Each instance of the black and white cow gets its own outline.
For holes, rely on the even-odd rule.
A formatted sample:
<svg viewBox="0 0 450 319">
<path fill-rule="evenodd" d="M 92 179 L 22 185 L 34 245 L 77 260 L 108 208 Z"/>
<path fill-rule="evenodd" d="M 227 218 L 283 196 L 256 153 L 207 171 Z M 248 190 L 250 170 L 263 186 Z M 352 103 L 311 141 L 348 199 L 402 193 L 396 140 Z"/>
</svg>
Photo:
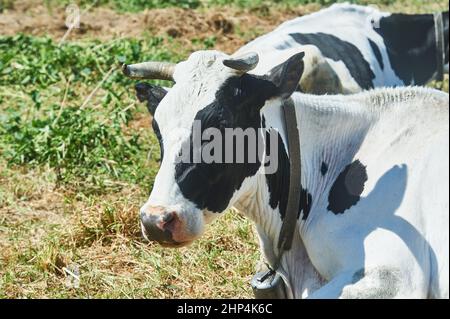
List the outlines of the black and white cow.
<svg viewBox="0 0 450 319">
<path fill-rule="evenodd" d="M 283 254 L 278 272 L 286 283 L 289 297 L 334 298 L 449 297 L 449 215 L 448 194 L 449 182 L 448 95 L 435 90 L 415 88 L 381 89 L 359 94 L 318 96 L 295 92 L 307 68 L 302 53 L 294 53 L 270 67 L 258 67 L 258 55 L 254 53 L 232 57 L 218 51 L 198 51 L 177 65 L 152 63 L 124 67 L 125 74 L 136 76 L 171 79 L 176 82 L 170 91 L 148 84 L 138 84 L 136 88 L 140 100 L 146 100 L 153 115 L 153 127 L 160 143 L 162 162 L 149 198 L 140 211 L 142 229 L 145 237 L 168 247 L 182 247 L 202 236 L 206 225 L 233 206 L 255 222 L 264 258 L 272 265 L 279 253 L 276 244 L 285 214 L 290 176 L 286 132 L 281 106 L 289 97 L 294 102 L 300 138 L 302 179 L 300 183 L 302 196 L 292 248 Z M 187 148 L 193 154 L 207 149 L 212 135 L 205 134 L 212 129 L 222 132 L 228 128 L 256 131 L 264 143 L 264 158 L 255 162 L 179 162 L 178 155 Z M 265 157 L 272 158 L 273 134 L 275 132 L 277 171 L 267 173 Z M 194 125 L 199 121 L 201 132 L 210 137 L 198 144 L 193 141 Z"/>
<path fill-rule="evenodd" d="M 423 85 L 435 77 L 439 68 L 444 67 L 444 72 L 448 72 L 449 54 L 448 11 L 442 13 L 444 40 L 441 65 L 438 65 L 434 15 L 430 14 L 392 14 L 380 11 L 375 8 L 348 4 L 336 4 L 315 13 L 285 22 L 273 31 L 254 40 L 237 51 L 237 55 L 249 52 L 255 52 L 259 54 L 260 61 L 253 73 L 262 75 L 272 68 L 278 61 L 282 61 L 300 50 L 305 52 L 305 68 L 300 85 L 300 90 L 306 93 L 320 94 L 331 93 L 353 93 L 377 87 L 416 85 Z"/>
</svg>

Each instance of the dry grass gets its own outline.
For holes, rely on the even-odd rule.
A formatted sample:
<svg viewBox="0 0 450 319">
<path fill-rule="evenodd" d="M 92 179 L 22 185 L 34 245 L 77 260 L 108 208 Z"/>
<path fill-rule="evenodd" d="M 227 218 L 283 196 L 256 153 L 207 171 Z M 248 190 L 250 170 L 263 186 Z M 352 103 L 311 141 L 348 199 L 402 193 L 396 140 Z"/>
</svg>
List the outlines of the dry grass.
<svg viewBox="0 0 450 319">
<path fill-rule="evenodd" d="M 2 181 L 10 181 L 1 189 L 11 189 L 7 199 L 2 202 L 0 213 L 0 279 L 0 296 L 5 297 L 49 298 L 60 297 L 117 297 L 176 298 L 250 297 L 251 293 L 247 284 L 258 255 L 252 228 L 248 221 L 232 212 L 227 213 L 221 221 L 213 224 L 203 239 L 190 247 L 177 250 L 167 250 L 153 244 L 144 243 L 141 237 L 136 213 L 145 196 L 145 192 L 131 185 L 126 190 L 106 196 L 87 196 L 70 193 L 65 193 L 63 189 L 53 190 L 51 184 L 40 178 L 42 172 L 18 172 L 3 168 Z M 65 268 L 80 270 L 80 288 L 67 287 L 68 274 Z M 14 189 L 16 180 L 27 177 L 27 183 Z M 44 186 L 37 190 L 36 185 Z"/>
<path fill-rule="evenodd" d="M 148 10 L 136 13 L 119 13 L 108 7 L 91 8 L 82 14 L 79 28 L 75 28 L 68 37 L 69 40 L 96 39 L 107 41 L 124 37 L 145 38 L 149 36 L 156 36 L 171 37 L 184 46 L 193 47 L 192 41 L 201 43 L 205 40 L 214 39 L 215 48 L 231 53 L 255 36 L 272 30 L 275 26 L 288 19 L 310 13 L 319 9 L 319 5 L 314 4 L 280 9 L 279 5 L 272 7 L 264 6 L 250 9 L 246 8 L 228 7 L 196 10 L 176 8 L 167 8 Z M 59 41 L 67 31 L 65 24 L 66 15 L 64 6 L 54 6 L 50 12 L 44 3 L 36 4 L 35 1 L 21 0 L 12 8 L 0 16 L 0 34 L 7 35 L 12 35 L 22 32 L 38 36 L 48 35 Z"/>
</svg>

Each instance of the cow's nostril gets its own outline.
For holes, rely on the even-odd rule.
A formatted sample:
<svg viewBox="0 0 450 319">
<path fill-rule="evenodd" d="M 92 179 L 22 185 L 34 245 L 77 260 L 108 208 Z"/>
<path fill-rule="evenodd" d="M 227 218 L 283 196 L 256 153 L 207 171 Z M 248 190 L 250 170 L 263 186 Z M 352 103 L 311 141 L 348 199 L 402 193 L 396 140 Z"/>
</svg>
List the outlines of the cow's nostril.
<svg viewBox="0 0 450 319">
<path fill-rule="evenodd" d="M 175 216 L 175 213 L 173 212 L 166 212 L 162 217 L 162 221 L 167 224 L 168 223 L 169 223 L 174 220 Z"/>
</svg>

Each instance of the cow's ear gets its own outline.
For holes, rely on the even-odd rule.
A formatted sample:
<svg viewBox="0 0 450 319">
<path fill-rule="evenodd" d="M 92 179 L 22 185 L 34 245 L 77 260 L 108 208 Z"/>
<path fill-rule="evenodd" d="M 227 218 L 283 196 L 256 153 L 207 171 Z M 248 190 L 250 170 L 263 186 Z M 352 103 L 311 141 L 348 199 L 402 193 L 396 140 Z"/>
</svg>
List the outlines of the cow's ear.
<svg viewBox="0 0 450 319">
<path fill-rule="evenodd" d="M 167 93 L 167 92 L 164 88 L 146 83 L 140 82 L 135 85 L 136 94 L 139 101 L 147 103 L 147 108 L 151 115 L 153 116 L 155 112 L 157 107 L 161 101 Z"/>
<path fill-rule="evenodd" d="M 304 52 L 300 52 L 290 57 L 289 59 L 270 70 L 266 75 L 266 78 L 274 84 L 277 89 L 277 96 L 284 98 L 288 98 L 297 88 L 304 69 L 304 61 L 303 63 Z"/>
</svg>

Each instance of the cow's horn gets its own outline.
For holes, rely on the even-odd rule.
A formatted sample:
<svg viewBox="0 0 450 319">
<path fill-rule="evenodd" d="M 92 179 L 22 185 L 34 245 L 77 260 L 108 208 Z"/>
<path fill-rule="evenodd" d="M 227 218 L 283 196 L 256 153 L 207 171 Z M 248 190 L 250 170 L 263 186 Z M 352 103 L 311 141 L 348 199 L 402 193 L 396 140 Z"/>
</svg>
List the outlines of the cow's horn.
<svg viewBox="0 0 450 319">
<path fill-rule="evenodd" d="M 249 52 L 239 56 L 228 59 L 225 59 L 223 62 L 224 65 L 235 70 L 243 72 L 247 72 L 255 68 L 257 65 L 259 61 L 259 57 L 257 53 L 253 52 Z"/>
<path fill-rule="evenodd" d="M 168 80 L 173 81 L 173 75 L 176 64 L 172 63 L 164 62 L 144 62 L 140 63 L 128 65 L 124 64 L 122 67 L 122 70 L 125 75 L 131 78 L 142 79 L 153 79 Z"/>
</svg>

